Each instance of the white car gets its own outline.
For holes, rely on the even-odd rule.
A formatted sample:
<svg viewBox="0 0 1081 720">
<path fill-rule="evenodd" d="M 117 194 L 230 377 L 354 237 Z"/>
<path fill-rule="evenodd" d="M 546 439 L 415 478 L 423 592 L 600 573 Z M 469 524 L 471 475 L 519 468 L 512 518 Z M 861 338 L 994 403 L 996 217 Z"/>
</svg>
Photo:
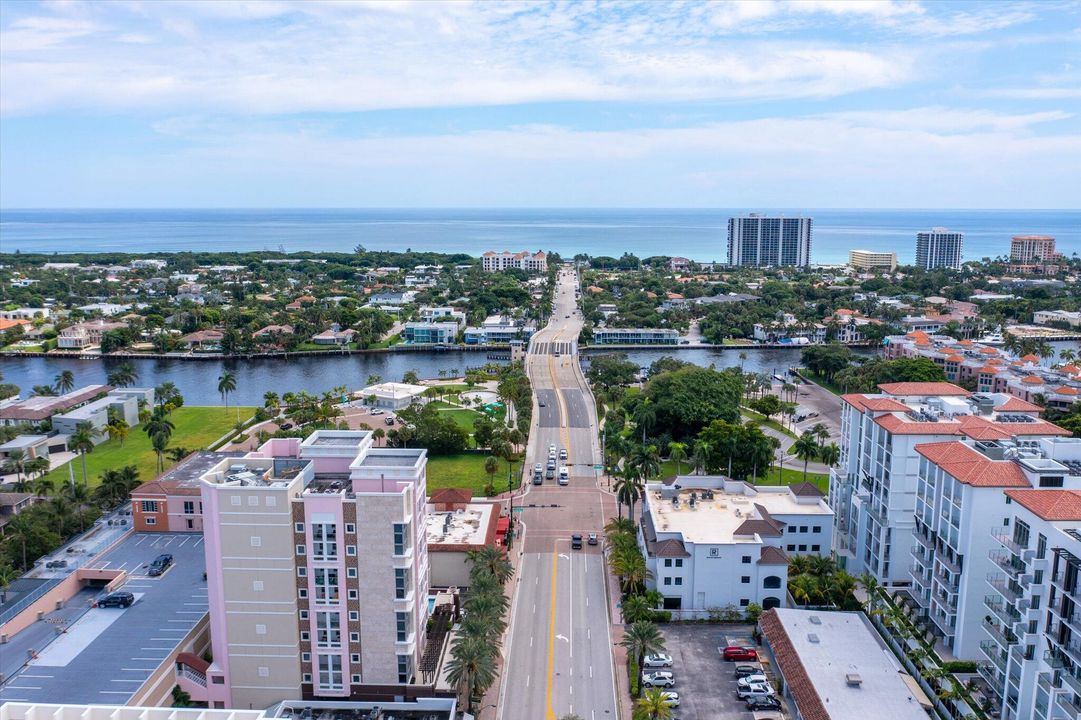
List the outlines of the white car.
<svg viewBox="0 0 1081 720">
<path fill-rule="evenodd" d="M 665 705 L 669 707 L 680 707 L 680 699 L 678 693 L 673 691 L 666 691 L 661 694 Z"/>
<path fill-rule="evenodd" d="M 568 456 L 567 454 L 567 450 L 565 449 L 560 449 L 559 452 L 559 458 L 562 460 L 566 460 Z"/>
<path fill-rule="evenodd" d="M 643 668 L 668 668 L 672 667 L 673 661 L 671 655 L 661 654 L 654 654 L 650 655 L 646 655 L 643 660 Z"/>
<path fill-rule="evenodd" d="M 754 696 L 772 696 L 775 692 L 771 685 L 765 683 L 755 683 L 750 685 L 738 687 L 736 692 L 737 698 L 744 699 Z"/>
<path fill-rule="evenodd" d="M 384 414 L 385 411 L 381 409 L 373 409 L 368 413 L 371 415 L 380 415 Z"/>
<path fill-rule="evenodd" d="M 739 678 L 738 683 L 739 687 L 746 687 L 755 684 L 767 684 L 769 679 L 763 674 L 759 673 Z"/>
<path fill-rule="evenodd" d="M 673 673 L 669 671 L 657 671 L 643 674 L 641 684 L 645 687 L 655 687 L 672 688 L 675 684 L 675 678 Z"/>
</svg>

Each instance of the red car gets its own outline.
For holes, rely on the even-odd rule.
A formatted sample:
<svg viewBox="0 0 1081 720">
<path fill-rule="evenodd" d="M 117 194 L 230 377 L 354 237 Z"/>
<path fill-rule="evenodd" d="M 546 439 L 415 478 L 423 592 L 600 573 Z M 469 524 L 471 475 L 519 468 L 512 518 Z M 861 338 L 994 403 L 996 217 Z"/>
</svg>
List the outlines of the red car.
<svg viewBox="0 0 1081 720">
<path fill-rule="evenodd" d="M 723 649 L 723 657 L 725 661 L 753 661 L 757 660 L 757 652 L 753 647 L 739 646 L 730 646 Z"/>
</svg>

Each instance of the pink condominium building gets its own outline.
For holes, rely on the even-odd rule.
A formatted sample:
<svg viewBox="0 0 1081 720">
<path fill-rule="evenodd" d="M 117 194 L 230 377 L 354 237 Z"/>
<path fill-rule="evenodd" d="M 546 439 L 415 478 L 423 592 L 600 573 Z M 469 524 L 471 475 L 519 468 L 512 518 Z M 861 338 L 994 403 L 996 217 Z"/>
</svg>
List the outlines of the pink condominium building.
<svg viewBox="0 0 1081 720">
<path fill-rule="evenodd" d="M 210 708 L 263 708 L 284 700 L 408 696 L 424 651 L 424 635 L 428 614 L 428 559 L 424 528 L 426 511 L 426 450 L 373 448 L 369 431 L 318 431 L 305 439 L 273 439 L 245 457 L 224 459 L 201 478 L 213 662 L 203 669 Z"/>
</svg>

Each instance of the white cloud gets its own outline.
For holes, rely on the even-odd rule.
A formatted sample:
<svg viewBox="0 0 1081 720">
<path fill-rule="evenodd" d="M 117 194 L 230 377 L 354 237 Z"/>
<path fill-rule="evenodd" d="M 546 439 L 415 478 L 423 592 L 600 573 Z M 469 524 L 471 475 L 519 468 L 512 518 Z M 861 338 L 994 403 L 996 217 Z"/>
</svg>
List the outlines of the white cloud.
<svg viewBox="0 0 1081 720">
<path fill-rule="evenodd" d="M 25 114 L 65 109 L 220 111 L 282 113 L 574 101 L 726 100 L 747 98 L 832 97 L 870 89 L 895 87 L 916 78 L 924 49 L 892 37 L 915 22 L 957 24 L 959 15 L 932 15 L 913 2 L 757 1 L 691 4 L 637 3 L 354 3 L 277 1 L 273 2 L 173 2 L 58 6 L 53 15 L 24 15 L 0 28 L 0 112 Z M 837 18 L 884 29 L 890 35 L 871 45 L 768 35 Z M 986 11 L 979 17 L 1007 16 L 1012 23 L 1021 14 Z"/>
</svg>

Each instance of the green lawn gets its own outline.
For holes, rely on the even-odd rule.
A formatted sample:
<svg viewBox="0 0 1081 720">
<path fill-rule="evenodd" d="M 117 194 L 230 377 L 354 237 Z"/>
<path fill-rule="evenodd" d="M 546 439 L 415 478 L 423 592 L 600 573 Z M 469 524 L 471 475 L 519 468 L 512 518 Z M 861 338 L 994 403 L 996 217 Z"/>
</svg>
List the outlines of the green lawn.
<svg viewBox="0 0 1081 720">
<path fill-rule="evenodd" d="M 794 467 L 785 466 L 782 473 L 779 468 L 774 467 L 768 476 L 760 476 L 754 483 L 762 485 L 776 485 L 780 484 L 789 485 L 802 483 L 804 479 L 801 462 Z M 806 479 L 815 485 L 824 493 L 828 492 L 828 474 L 817 474 L 809 471 Z"/>
<path fill-rule="evenodd" d="M 484 488 L 491 480 L 484 470 L 485 454 L 460 454 L 451 456 L 429 457 L 427 467 L 427 488 L 429 496 L 436 490 L 444 488 L 469 488 L 475 496 L 484 496 Z M 505 461 L 499 460 L 499 471 L 491 479 L 498 493 L 507 490 L 507 465 Z M 512 483 L 514 487 L 518 487 L 521 473 L 521 464 L 516 462 L 513 468 Z"/>
<path fill-rule="evenodd" d="M 457 425 L 472 435 L 474 428 L 474 420 L 482 414 L 472 409 L 467 409 L 452 405 L 443 401 L 435 400 L 430 403 L 431 406 L 437 408 L 440 413 L 451 417 Z"/>
<path fill-rule="evenodd" d="M 91 488 L 96 487 L 100 481 L 99 475 L 106 470 L 119 468 L 132 463 L 138 468 L 140 481 L 152 480 L 156 474 L 156 457 L 148 437 L 140 427 L 133 427 L 122 447 L 118 441 L 106 440 L 97 446 L 86 458 L 88 483 Z M 187 448 L 191 450 L 203 449 L 229 431 L 237 420 L 237 408 L 184 406 L 175 410 L 170 417 L 175 426 L 169 446 Z M 68 482 L 68 468 L 64 466 L 53 470 L 46 476 L 57 485 Z M 77 457 L 71 463 L 77 480 L 82 480 L 82 459 Z M 240 407 L 240 418 L 246 420 L 253 415 L 255 407 Z"/>
<path fill-rule="evenodd" d="M 782 425 L 777 421 L 772 419 L 766 420 L 765 416 L 749 409 L 741 407 L 740 414 L 760 425 L 764 425 L 793 438 L 797 438 L 797 435 Z"/>
<path fill-rule="evenodd" d="M 374 343 L 369 346 L 370 349 L 376 349 L 387 348 L 401 342 L 401 334 L 394 334 L 384 340 Z"/>
<path fill-rule="evenodd" d="M 801 375 L 812 383 L 828 390 L 836 395 L 840 395 L 844 394 L 844 389 L 820 376 L 816 375 L 805 368 L 800 368 Z"/>
</svg>

